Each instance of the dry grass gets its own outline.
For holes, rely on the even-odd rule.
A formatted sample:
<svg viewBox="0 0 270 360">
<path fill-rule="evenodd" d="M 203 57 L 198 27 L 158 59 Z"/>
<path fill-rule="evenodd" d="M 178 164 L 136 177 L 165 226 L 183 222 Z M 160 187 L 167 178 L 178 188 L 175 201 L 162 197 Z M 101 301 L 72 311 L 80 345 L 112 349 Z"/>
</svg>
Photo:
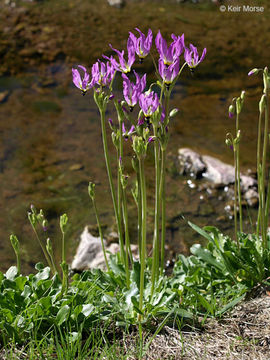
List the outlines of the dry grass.
<svg viewBox="0 0 270 360">
<path fill-rule="evenodd" d="M 157 335 L 151 344 L 143 360 L 212 360 L 216 359 L 237 360 L 270 360 L 270 298 L 264 290 L 264 294 L 257 298 L 242 303 L 235 308 L 228 317 L 218 321 L 214 319 L 207 321 L 203 330 L 184 331 L 174 330 L 166 326 L 161 334 Z M 135 354 L 128 357 L 127 360 L 137 360 L 136 347 L 133 339 L 128 338 L 124 345 L 129 353 Z"/>
</svg>

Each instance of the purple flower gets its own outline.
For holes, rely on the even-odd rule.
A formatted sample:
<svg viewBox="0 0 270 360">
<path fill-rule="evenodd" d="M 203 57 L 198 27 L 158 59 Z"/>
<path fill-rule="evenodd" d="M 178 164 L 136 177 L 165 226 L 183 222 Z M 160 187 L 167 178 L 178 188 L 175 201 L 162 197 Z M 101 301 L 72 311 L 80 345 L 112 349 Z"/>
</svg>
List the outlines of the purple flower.
<svg viewBox="0 0 270 360">
<path fill-rule="evenodd" d="M 165 119 L 165 109 L 166 108 L 162 107 L 162 110 L 160 118 L 160 123 L 163 123 Z"/>
<path fill-rule="evenodd" d="M 133 124 L 128 132 L 125 128 L 125 126 L 123 122 L 122 124 L 122 134 L 125 140 L 128 140 L 129 136 L 135 131 L 135 127 Z"/>
<path fill-rule="evenodd" d="M 97 84 L 100 86 L 108 86 L 112 80 L 116 70 L 111 61 L 111 59 L 108 60 L 106 64 L 102 62 L 99 59 L 92 67 L 92 80 L 91 82 L 92 86 Z"/>
<path fill-rule="evenodd" d="M 181 35 L 183 36 L 175 36 L 173 33 L 171 36 L 173 40 L 173 42 L 168 46 L 166 40 L 164 39 L 159 31 L 156 37 L 155 41 L 157 49 L 159 53 L 160 57 L 163 61 L 165 65 L 170 65 L 178 59 L 182 52 L 184 48 L 184 34 Z"/>
<path fill-rule="evenodd" d="M 184 57 L 186 62 L 191 69 L 195 68 L 201 62 L 202 62 L 206 54 L 206 49 L 205 47 L 200 58 L 199 57 L 198 52 L 196 47 L 191 44 L 190 43 L 190 48 L 185 48 L 185 50 Z"/>
<path fill-rule="evenodd" d="M 120 71 L 124 73 L 129 73 L 131 70 L 131 68 L 135 60 L 135 50 L 133 42 L 131 38 L 129 37 L 127 42 L 128 60 L 127 62 L 124 58 L 124 50 L 120 52 L 119 50 L 113 48 L 111 44 L 110 45 L 111 49 L 115 51 L 117 54 L 119 59 L 119 63 L 118 63 L 113 59 L 111 60 L 113 64 L 116 68 L 116 70 Z"/>
<path fill-rule="evenodd" d="M 146 85 L 146 74 L 144 74 L 141 79 L 138 74 L 134 71 L 134 73 L 136 77 L 136 84 L 132 83 L 129 79 L 124 73 L 122 74 L 123 80 L 123 94 L 126 101 L 128 105 L 132 108 L 136 105 L 139 99 L 139 97 L 143 91 Z"/>
<path fill-rule="evenodd" d="M 74 85 L 78 88 L 85 94 L 87 90 L 88 90 L 93 86 L 89 81 L 90 76 L 89 75 L 85 67 L 81 65 L 78 65 L 78 68 L 82 69 L 84 72 L 83 80 L 78 70 L 73 68 L 72 69 L 72 73 L 73 81 Z"/>
<path fill-rule="evenodd" d="M 149 143 L 153 141 L 154 141 L 155 138 L 152 136 L 150 136 L 147 141 Z"/>
<path fill-rule="evenodd" d="M 159 73 L 163 80 L 166 85 L 170 85 L 174 80 L 178 74 L 179 72 L 179 58 L 176 59 L 172 64 L 168 66 L 164 64 L 163 60 L 160 57 L 159 62 Z"/>
<path fill-rule="evenodd" d="M 136 54 L 138 55 L 140 59 L 143 59 L 149 54 L 152 43 L 153 36 L 152 31 L 150 28 L 148 31 L 147 38 L 138 28 L 134 28 L 139 32 L 140 35 L 138 39 L 131 31 L 129 34 L 130 39 L 134 42 L 133 43 L 135 50 Z"/>
<path fill-rule="evenodd" d="M 157 94 L 153 91 L 149 92 L 149 91 L 145 93 L 142 93 L 139 98 L 139 104 L 143 112 L 145 117 L 148 118 L 158 109 L 159 104 L 159 100 Z"/>
<path fill-rule="evenodd" d="M 145 120 L 144 116 L 143 116 L 139 118 L 137 124 L 139 126 L 143 125 L 144 123 L 144 118 Z"/>
</svg>

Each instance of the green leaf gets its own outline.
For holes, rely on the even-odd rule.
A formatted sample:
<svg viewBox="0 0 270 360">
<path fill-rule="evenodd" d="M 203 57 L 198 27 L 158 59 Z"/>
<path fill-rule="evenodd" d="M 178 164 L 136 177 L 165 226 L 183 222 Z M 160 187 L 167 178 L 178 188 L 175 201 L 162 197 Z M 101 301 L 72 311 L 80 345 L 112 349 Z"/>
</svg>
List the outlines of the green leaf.
<svg viewBox="0 0 270 360">
<path fill-rule="evenodd" d="M 43 270 L 45 266 L 44 265 L 44 264 L 40 262 L 35 265 L 35 269 L 39 271 Z"/>
<path fill-rule="evenodd" d="M 243 294 L 239 297 L 236 298 L 226 305 L 219 311 L 216 314 L 216 316 L 218 316 L 222 315 L 227 311 L 232 308 L 236 305 L 242 300 L 243 300 L 246 295 L 246 293 Z"/>
<path fill-rule="evenodd" d="M 5 275 L 6 277 L 6 279 L 10 280 L 14 280 L 14 279 L 16 276 L 18 272 L 17 267 L 15 266 L 11 266 L 7 271 Z"/>
<path fill-rule="evenodd" d="M 25 285 L 23 292 L 21 294 L 23 297 L 28 298 L 31 294 L 32 293 L 31 288 L 27 285 Z"/>
<path fill-rule="evenodd" d="M 34 281 L 35 279 L 38 283 L 41 280 L 47 280 L 49 278 L 50 274 L 50 267 L 46 267 L 41 270 L 39 270 L 39 271 L 34 277 Z"/>
<path fill-rule="evenodd" d="M 120 275 L 124 275 L 125 273 L 125 271 L 123 265 L 117 264 L 114 257 L 112 256 L 111 255 L 109 259 L 109 263 L 111 270 L 115 273 L 113 274 Z"/>
<path fill-rule="evenodd" d="M 135 283 L 136 284 L 138 289 L 140 288 L 140 269 L 141 269 L 139 261 L 134 261 L 133 269 L 131 273 L 131 281 Z"/>
<path fill-rule="evenodd" d="M 17 287 L 20 291 L 23 291 L 25 286 L 25 284 L 27 280 L 27 278 L 23 276 L 18 276 L 15 280 Z"/>
<path fill-rule="evenodd" d="M 68 319 L 70 311 L 70 309 L 69 305 L 64 305 L 58 312 L 56 316 L 56 317 L 55 321 L 58 326 L 59 326 Z"/>
<path fill-rule="evenodd" d="M 84 316 L 87 317 L 90 315 L 91 315 L 95 308 L 93 305 L 94 304 L 84 304 L 82 307 L 82 311 L 81 311 Z"/>
<path fill-rule="evenodd" d="M 134 283 L 131 288 L 127 291 L 125 295 L 126 295 L 126 303 L 129 307 L 130 306 L 132 302 L 131 298 L 133 297 L 137 297 L 135 296 L 138 295 L 139 291 L 137 287 L 136 287 Z"/>
<path fill-rule="evenodd" d="M 215 267 L 221 271 L 224 271 L 225 268 L 224 267 L 221 263 L 217 262 L 213 255 L 212 255 L 210 251 L 204 248 L 199 244 L 195 244 L 190 248 L 191 253 L 195 255 L 206 262 L 207 263 Z"/>
<path fill-rule="evenodd" d="M 139 303 L 136 297 L 134 296 L 132 296 L 131 299 L 131 301 L 134 307 L 134 310 L 138 313 L 142 315 L 144 314 L 139 310 Z"/>
<path fill-rule="evenodd" d="M 80 339 L 81 336 L 80 333 L 76 332 L 71 332 L 69 336 L 69 342 L 74 342 Z"/>
<path fill-rule="evenodd" d="M 188 221 L 188 225 L 194 230 L 204 237 L 210 242 L 214 241 L 213 240 L 211 236 L 204 230 L 202 229 L 198 226 Z"/>
</svg>

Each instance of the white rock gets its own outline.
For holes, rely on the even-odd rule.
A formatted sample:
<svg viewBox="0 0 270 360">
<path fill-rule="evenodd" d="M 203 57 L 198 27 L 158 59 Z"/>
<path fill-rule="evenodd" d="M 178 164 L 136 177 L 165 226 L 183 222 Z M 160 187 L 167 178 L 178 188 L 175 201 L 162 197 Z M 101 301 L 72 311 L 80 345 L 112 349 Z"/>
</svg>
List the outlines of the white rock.
<svg viewBox="0 0 270 360">
<path fill-rule="evenodd" d="M 110 6 L 118 7 L 119 8 L 123 6 L 125 2 L 123 1 L 125 0 L 107 0 Z"/>
<path fill-rule="evenodd" d="M 87 225 L 80 237 L 80 242 L 76 252 L 76 254 L 72 262 L 71 267 L 74 270 L 80 271 L 88 269 L 98 268 L 106 270 L 106 266 L 102 249 L 100 237 L 95 237 L 91 235 L 88 229 Z M 120 251 L 119 245 L 115 243 L 111 243 L 108 247 L 104 239 L 105 248 L 107 253 L 115 254 Z M 133 254 L 134 258 L 136 258 L 138 253 L 138 249 L 137 245 L 131 244 L 131 250 Z"/>
</svg>

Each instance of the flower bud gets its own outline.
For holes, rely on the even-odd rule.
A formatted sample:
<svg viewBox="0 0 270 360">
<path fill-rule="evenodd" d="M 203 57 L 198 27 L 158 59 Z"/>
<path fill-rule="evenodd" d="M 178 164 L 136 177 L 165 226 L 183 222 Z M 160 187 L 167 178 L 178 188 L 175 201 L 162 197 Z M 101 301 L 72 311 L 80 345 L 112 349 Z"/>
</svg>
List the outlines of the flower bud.
<svg viewBox="0 0 270 360">
<path fill-rule="evenodd" d="M 142 137 L 134 136 L 133 139 L 132 147 L 138 158 L 144 157 L 146 154 L 146 149 L 144 141 Z"/>
<path fill-rule="evenodd" d="M 50 238 L 47 238 L 46 249 L 50 256 L 51 254 L 52 256 L 53 251 L 52 248 L 52 246 Z"/>
<path fill-rule="evenodd" d="M 60 228 L 63 234 L 65 233 L 67 228 L 68 218 L 66 214 L 64 214 L 60 216 Z"/>
<path fill-rule="evenodd" d="M 239 115 L 241 113 L 242 107 L 242 102 L 240 97 L 239 96 L 236 100 L 236 113 Z"/>
<path fill-rule="evenodd" d="M 15 237 L 17 236 L 13 234 L 9 236 L 11 237 L 10 238 L 11 244 L 16 254 L 17 253 L 19 252 L 19 242 L 17 237 Z"/>
<path fill-rule="evenodd" d="M 136 156 L 133 156 L 132 159 L 132 166 L 134 170 L 138 173 L 139 171 L 139 165 L 138 160 Z"/>
<path fill-rule="evenodd" d="M 225 143 L 228 147 L 231 147 L 232 146 L 232 142 L 230 138 L 226 138 Z"/>
<path fill-rule="evenodd" d="M 34 213 L 28 212 L 28 218 L 32 226 L 35 227 L 35 226 L 37 222 L 37 218 L 35 214 Z"/>
<path fill-rule="evenodd" d="M 171 118 L 175 116 L 178 112 L 179 110 L 176 108 L 175 108 L 171 110 L 169 114 L 170 119 Z"/>
<path fill-rule="evenodd" d="M 261 69 L 253 68 L 250 72 L 249 70 L 248 76 L 250 76 L 254 74 L 257 75 L 260 70 Z"/>
<path fill-rule="evenodd" d="M 234 116 L 235 112 L 235 107 L 232 103 L 229 107 L 229 117 L 232 118 Z"/>
<path fill-rule="evenodd" d="M 259 110 L 261 114 L 264 110 L 266 105 L 266 96 L 267 95 L 263 94 L 260 100 L 259 105 Z"/>
<path fill-rule="evenodd" d="M 128 183 L 128 180 L 129 176 L 128 175 L 124 175 L 124 173 L 121 177 L 121 182 L 123 189 L 125 189 Z"/>
<path fill-rule="evenodd" d="M 245 97 L 246 92 L 243 90 L 241 93 L 240 98 L 242 101 L 246 98 Z"/>
<path fill-rule="evenodd" d="M 48 227 L 48 222 L 45 218 L 42 222 L 42 227 L 44 232 L 47 231 Z"/>
<path fill-rule="evenodd" d="M 88 193 L 91 199 L 94 200 L 95 196 L 95 183 L 91 182 L 89 182 L 88 189 Z"/>
</svg>

